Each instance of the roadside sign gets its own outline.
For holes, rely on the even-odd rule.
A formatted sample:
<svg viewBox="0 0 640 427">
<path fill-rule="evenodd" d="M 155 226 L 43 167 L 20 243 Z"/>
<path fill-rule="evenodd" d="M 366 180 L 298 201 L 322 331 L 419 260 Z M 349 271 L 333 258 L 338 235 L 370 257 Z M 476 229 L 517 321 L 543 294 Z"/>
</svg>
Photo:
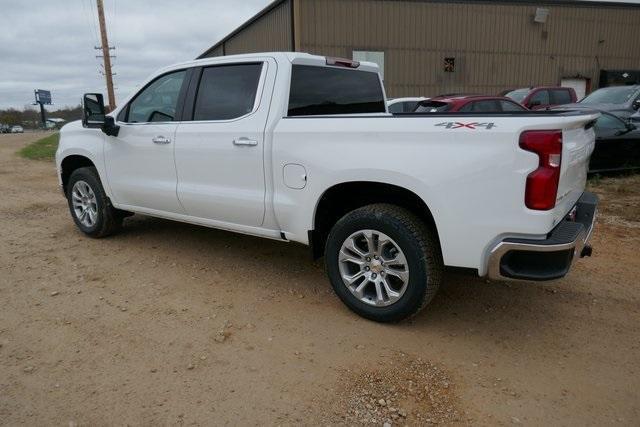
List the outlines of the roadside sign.
<svg viewBox="0 0 640 427">
<path fill-rule="evenodd" d="M 36 102 L 41 104 L 44 105 L 48 105 L 52 103 L 51 92 L 47 90 L 38 89 L 35 91 L 36 101 Z"/>
</svg>

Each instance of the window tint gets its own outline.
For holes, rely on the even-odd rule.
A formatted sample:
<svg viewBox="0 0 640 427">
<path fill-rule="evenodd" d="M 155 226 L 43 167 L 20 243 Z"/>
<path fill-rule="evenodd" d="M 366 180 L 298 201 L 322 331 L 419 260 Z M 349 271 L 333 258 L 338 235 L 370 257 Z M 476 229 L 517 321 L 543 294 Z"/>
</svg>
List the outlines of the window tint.
<svg viewBox="0 0 640 427">
<path fill-rule="evenodd" d="M 250 63 L 208 67 L 203 70 L 196 99 L 194 115 L 194 120 L 227 120 L 237 118 L 250 113 L 253 109 L 262 68 L 262 63 Z"/>
<path fill-rule="evenodd" d="M 402 102 L 398 102 L 389 106 L 389 113 L 407 113 L 414 112 L 420 101 L 404 101 Z"/>
<path fill-rule="evenodd" d="M 140 92 L 130 104 L 128 108 L 128 122 L 132 123 L 141 122 L 162 122 L 173 121 L 175 117 L 177 104 L 180 91 L 185 77 L 186 71 L 184 70 L 165 75 L 157 79 Z"/>
<path fill-rule="evenodd" d="M 491 113 L 500 112 L 501 110 L 497 102 L 493 100 L 484 100 L 482 101 L 478 101 L 472 102 L 464 106 L 460 111 L 464 112 Z M 470 105 L 470 109 L 466 109 L 469 107 Z"/>
<path fill-rule="evenodd" d="M 377 73 L 345 69 L 315 66 L 294 65 L 292 71 L 291 85 L 288 112 L 288 116 L 372 113 L 386 112 L 382 87 Z"/>
<path fill-rule="evenodd" d="M 548 91 L 544 90 L 541 90 L 537 92 L 530 98 L 529 103 L 530 106 L 544 105 L 548 105 L 550 104 L 549 95 Z"/>
<path fill-rule="evenodd" d="M 499 103 L 501 107 L 502 111 L 506 112 L 523 111 L 525 110 L 525 108 L 518 104 L 514 102 L 512 102 L 501 100 Z"/>
<path fill-rule="evenodd" d="M 560 90 L 555 90 L 551 92 L 552 96 L 552 104 L 557 105 L 573 103 L 570 92 L 567 90 L 558 89 Z"/>
<path fill-rule="evenodd" d="M 624 122 L 613 116 L 605 114 L 602 114 L 597 120 L 594 127 L 598 130 L 622 130 L 626 129 Z"/>
<path fill-rule="evenodd" d="M 403 105 L 404 103 L 399 102 L 388 106 L 388 109 L 390 113 L 399 113 L 404 112 L 404 107 Z"/>
</svg>

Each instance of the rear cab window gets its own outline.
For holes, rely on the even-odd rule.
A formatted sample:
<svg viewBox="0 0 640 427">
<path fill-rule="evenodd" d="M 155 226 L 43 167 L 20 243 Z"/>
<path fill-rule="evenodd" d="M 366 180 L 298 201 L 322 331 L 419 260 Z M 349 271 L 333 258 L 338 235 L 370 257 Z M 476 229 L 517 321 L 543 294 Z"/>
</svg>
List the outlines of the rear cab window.
<svg viewBox="0 0 640 427">
<path fill-rule="evenodd" d="M 571 94 L 569 90 L 565 89 L 557 89 L 551 91 L 551 98 L 552 104 L 557 105 L 568 104 L 573 102 Z"/>
<path fill-rule="evenodd" d="M 293 65 L 288 110 L 288 116 L 326 115 L 386 113 L 386 106 L 382 86 L 378 74 L 374 72 L 318 66 L 304 65 Z"/>
</svg>

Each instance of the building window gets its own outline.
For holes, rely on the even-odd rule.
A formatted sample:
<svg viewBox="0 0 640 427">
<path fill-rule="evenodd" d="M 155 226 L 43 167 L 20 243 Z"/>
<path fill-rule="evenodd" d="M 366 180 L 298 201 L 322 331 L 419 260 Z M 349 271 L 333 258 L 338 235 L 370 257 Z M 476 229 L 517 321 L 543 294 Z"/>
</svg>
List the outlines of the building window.
<svg viewBox="0 0 640 427">
<path fill-rule="evenodd" d="M 455 70 L 455 58 L 453 57 L 445 57 L 444 60 L 444 71 L 447 72 L 454 72 Z"/>
<path fill-rule="evenodd" d="M 379 66 L 381 78 L 384 79 L 384 51 L 353 51 L 353 60 L 362 62 L 363 61 L 376 63 Z"/>
</svg>

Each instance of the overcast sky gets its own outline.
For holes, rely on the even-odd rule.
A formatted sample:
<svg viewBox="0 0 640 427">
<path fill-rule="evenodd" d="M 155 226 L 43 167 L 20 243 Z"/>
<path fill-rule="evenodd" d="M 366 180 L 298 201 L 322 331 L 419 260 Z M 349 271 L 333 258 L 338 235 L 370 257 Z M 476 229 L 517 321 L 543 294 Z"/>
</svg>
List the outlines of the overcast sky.
<svg viewBox="0 0 640 427">
<path fill-rule="evenodd" d="M 95 0 L 0 0 L 0 108 L 13 107 L 20 109 L 34 101 L 33 90 L 38 88 L 51 90 L 54 105 L 47 109 L 78 105 L 83 92 L 106 92 L 104 78 L 100 73 L 102 60 L 94 57 L 102 52 L 94 50 L 94 46 L 100 45 Z M 110 44 L 116 47 L 114 63 L 116 99 L 121 100 L 158 68 L 174 63 L 194 58 L 267 5 L 271 0 L 104 0 Z"/>
<path fill-rule="evenodd" d="M 1 21 L 0 30 L 0 108 L 13 107 L 21 108 L 33 102 L 33 89 L 51 89 L 54 105 L 48 109 L 77 105 L 83 92 L 106 92 L 103 76 L 99 74 L 102 60 L 94 57 L 100 53 L 93 48 L 100 45 L 95 0 L 0 0 Z M 104 0 L 110 44 L 116 47 L 114 63 L 116 98 L 120 100 L 131 92 L 149 75 L 160 67 L 194 58 L 268 4 L 269 0 Z"/>
</svg>

